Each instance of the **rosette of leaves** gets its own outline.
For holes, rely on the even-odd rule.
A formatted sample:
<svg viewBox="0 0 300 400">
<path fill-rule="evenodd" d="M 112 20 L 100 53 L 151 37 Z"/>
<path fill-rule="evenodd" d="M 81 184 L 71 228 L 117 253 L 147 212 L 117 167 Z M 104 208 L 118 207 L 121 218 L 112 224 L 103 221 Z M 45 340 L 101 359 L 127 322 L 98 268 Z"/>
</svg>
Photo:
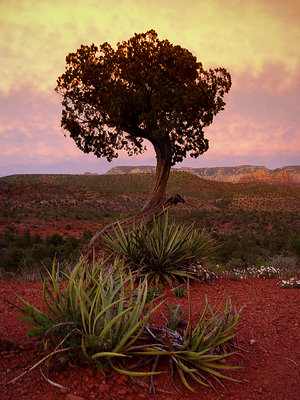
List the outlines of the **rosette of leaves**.
<svg viewBox="0 0 300 400">
<path fill-rule="evenodd" d="M 24 318 L 33 328 L 29 332 L 32 336 L 41 336 L 49 349 L 65 349 L 72 358 L 84 355 L 89 362 L 94 362 L 101 366 L 109 365 L 120 372 L 127 373 L 131 372 L 119 369 L 116 364 L 119 358 L 128 357 L 131 350 L 142 334 L 150 317 L 163 302 L 153 303 L 156 299 L 147 304 L 147 294 L 148 288 L 147 279 L 136 283 L 136 278 L 129 271 L 124 269 L 124 264 L 117 259 L 109 266 L 103 261 L 88 265 L 86 259 L 82 259 L 70 273 L 61 273 L 58 266 L 53 262 L 52 271 L 48 273 L 50 279 L 43 282 L 43 289 L 44 311 L 38 309 L 17 295 L 25 307 L 18 307 Z"/>
<path fill-rule="evenodd" d="M 177 327 L 184 322 L 184 321 L 183 317 L 185 313 L 184 311 L 179 304 L 174 304 L 176 305 L 165 303 L 168 313 L 166 317 L 164 313 L 161 313 L 166 320 L 167 322 L 167 328 L 171 329 L 172 330 L 176 330 Z"/>
<path fill-rule="evenodd" d="M 109 250 L 119 255 L 124 256 L 127 261 L 142 274 L 147 274 L 149 281 L 153 281 L 157 284 L 160 281 L 166 281 L 172 284 L 182 279 L 198 277 L 198 269 L 196 261 L 210 256 L 213 252 L 215 247 L 212 241 L 208 239 L 204 231 L 196 230 L 193 224 L 186 226 L 169 222 L 168 214 L 166 212 L 165 216 L 153 220 L 152 224 L 148 226 L 143 220 L 139 226 L 133 226 L 132 229 L 125 231 L 120 224 L 114 230 L 114 235 L 105 234 L 103 238 L 106 243 Z"/>
<path fill-rule="evenodd" d="M 189 317 L 185 329 L 178 329 L 177 325 L 163 328 L 152 327 L 151 332 L 149 329 L 149 342 L 152 343 L 148 348 L 144 348 L 139 354 L 145 352 L 149 355 L 160 357 L 170 357 L 171 377 L 174 387 L 178 390 L 174 385 L 173 374 L 174 369 L 176 369 L 184 386 L 191 391 L 195 391 L 189 381 L 193 381 L 204 386 L 215 388 L 212 381 L 215 380 L 223 386 L 220 379 L 225 379 L 237 382 L 237 380 L 224 374 L 224 371 L 234 370 L 240 367 L 227 364 L 227 359 L 235 354 L 230 351 L 233 344 L 233 340 L 235 336 L 234 330 L 240 319 L 240 316 L 236 309 L 232 307 L 230 298 L 227 299 L 224 310 L 221 305 L 216 311 L 213 311 L 206 296 L 206 304 L 201 316 L 194 326 L 191 321 L 191 303 L 188 286 Z"/>
</svg>

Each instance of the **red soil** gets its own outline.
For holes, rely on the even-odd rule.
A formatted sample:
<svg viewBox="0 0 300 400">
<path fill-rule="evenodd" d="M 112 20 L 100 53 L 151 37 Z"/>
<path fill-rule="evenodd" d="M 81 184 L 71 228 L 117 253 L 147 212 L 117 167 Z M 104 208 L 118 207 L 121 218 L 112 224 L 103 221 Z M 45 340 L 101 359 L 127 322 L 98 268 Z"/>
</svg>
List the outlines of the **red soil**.
<svg viewBox="0 0 300 400">
<path fill-rule="evenodd" d="M 53 221 L 42 221 L 38 219 L 28 218 L 23 218 L 21 223 L 15 223 L 12 219 L 2 218 L 0 216 L 0 234 L 5 232 L 8 226 L 14 231 L 19 234 L 23 234 L 26 230 L 30 230 L 31 235 L 38 234 L 44 238 L 48 235 L 59 234 L 65 237 L 69 235 L 74 237 L 79 238 L 85 230 L 95 232 L 100 229 L 102 225 L 98 222 L 82 221 L 76 221 L 76 223 L 71 223 L 67 220 Z"/>
<path fill-rule="evenodd" d="M 299 289 L 284 289 L 279 286 L 277 280 L 249 279 L 242 281 L 231 281 L 223 278 L 211 284 L 194 284 L 191 289 L 193 308 L 193 315 L 196 321 L 203 309 L 204 302 L 203 297 L 207 293 L 211 305 L 216 306 L 229 295 L 238 309 L 244 305 L 243 317 L 237 329 L 238 351 L 242 356 L 233 361 L 243 367 L 230 375 L 244 383 L 225 381 L 226 391 L 219 384 L 215 384 L 224 399 L 244 400 L 251 399 L 294 400 L 299 399 L 300 384 L 299 373 L 300 347 L 299 335 L 300 319 L 299 308 L 300 304 Z M 14 383 L 6 384 L 40 360 L 43 355 L 36 342 L 26 336 L 27 327 L 20 322 L 18 313 L 6 300 L 17 303 L 14 292 L 38 307 L 41 303 L 41 285 L 36 283 L 5 282 L 0 284 L 0 330 L 2 338 L 17 342 L 22 345 L 14 350 L 5 348 L 3 341 L 0 350 L 0 399 L 65 400 L 90 400 L 95 399 L 112 400 L 155 399 L 154 394 L 149 395 L 145 380 L 139 382 L 124 376 L 100 372 L 88 367 L 63 367 L 51 364 L 49 368 L 44 364 L 42 369 L 48 378 L 70 389 L 59 389 L 46 382 L 37 368 L 30 372 Z M 200 399 L 215 400 L 219 398 L 215 391 L 198 386 L 195 393 L 188 392 L 177 379 L 176 382 L 182 393 L 180 394 L 174 390 L 166 373 L 154 379 L 158 400 Z M 168 301 L 186 306 L 187 298 L 179 299 L 170 294 Z"/>
</svg>

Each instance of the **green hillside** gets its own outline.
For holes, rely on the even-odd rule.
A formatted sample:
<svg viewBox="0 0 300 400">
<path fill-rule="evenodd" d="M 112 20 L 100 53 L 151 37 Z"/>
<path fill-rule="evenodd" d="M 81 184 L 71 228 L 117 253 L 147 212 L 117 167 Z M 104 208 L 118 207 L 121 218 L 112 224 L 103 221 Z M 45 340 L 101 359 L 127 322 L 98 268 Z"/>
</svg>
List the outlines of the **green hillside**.
<svg viewBox="0 0 300 400">
<path fill-rule="evenodd" d="M 135 213 L 141 208 L 146 200 L 154 179 L 154 174 L 124 174 L 122 175 L 16 175 L 0 178 L 0 257 L 7 257 L 14 240 L 25 232 L 38 235 L 44 240 L 55 234 L 60 235 L 65 241 L 69 236 L 78 240 L 77 250 L 88 237 L 109 222 Z M 170 176 L 167 191 L 167 196 L 178 193 L 185 199 L 185 204 L 172 209 L 170 213 L 172 218 L 187 223 L 194 220 L 197 227 L 206 229 L 222 246 L 218 253 L 218 262 L 228 262 L 233 259 L 251 264 L 282 253 L 287 256 L 300 257 L 299 212 L 300 188 L 290 186 L 270 185 L 262 183 L 241 183 L 237 184 L 209 181 L 189 173 L 173 171 Z"/>
</svg>

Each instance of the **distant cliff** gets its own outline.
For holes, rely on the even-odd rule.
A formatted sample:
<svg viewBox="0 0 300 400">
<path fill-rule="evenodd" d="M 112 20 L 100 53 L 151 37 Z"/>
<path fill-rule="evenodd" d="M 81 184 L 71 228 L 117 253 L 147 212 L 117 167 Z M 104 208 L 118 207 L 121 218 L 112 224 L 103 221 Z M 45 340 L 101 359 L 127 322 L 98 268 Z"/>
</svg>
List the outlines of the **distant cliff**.
<svg viewBox="0 0 300 400">
<path fill-rule="evenodd" d="M 155 172 L 155 167 L 151 166 L 119 166 L 117 167 L 112 168 L 105 174 L 120 174 L 139 173 L 151 173 Z"/>
<path fill-rule="evenodd" d="M 223 182 L 239 183 L 240 182 L 252 182 L 254 181 L 285 185 L 300 186 L 300 166 L 288 166 L 279 168 L 272 170 L 262 166 L 257 166 L 243 165 L 245 166 L 229 167 L 199 168 L 191 168 L 183 167 L 178 169 L 174 168 L 174 170 L 188 172 L 198 176 L 204 179 Z M 141 173 L 151 173 L 155 172 L 155 167 L 151 166 L 121 166 L 110 169 L 106 174 L 118 174 Z"/>
</svg>

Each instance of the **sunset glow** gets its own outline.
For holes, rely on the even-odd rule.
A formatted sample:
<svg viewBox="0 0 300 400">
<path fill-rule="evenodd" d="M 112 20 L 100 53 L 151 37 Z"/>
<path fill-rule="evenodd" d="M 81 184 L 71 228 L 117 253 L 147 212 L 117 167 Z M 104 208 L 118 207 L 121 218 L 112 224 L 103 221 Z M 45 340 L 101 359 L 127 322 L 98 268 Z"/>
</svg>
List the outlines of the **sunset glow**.
<svg viewBox="0 0 300 400">
<path fill-rule="evenodd" d="M 31 0 L 17 1 L 1 0 L 0 5 L 0 74 L 0 176 L 18 173 L 82 173 L 86 171 L 104 173 L 114 165 L 156 165 L 153 149 L 138 157 L 129 158 L 124 152 L 113 164 L 94 156 L 82 154 L 70 138 L 64 136 L 60 127 L 61 99 L 54 91 L 57 77 L 64 71 L 66 54 L 75 51 L 82 44 L 100 44 L 106 41 L 114 45 L 118 42 L 130 38 L 133 34 L 155 29 L 161 38 L 189 49 L 206 68 L 223 66 L 231 73 L 233 84 L 230 94 L 226 98 L 227 105 L 206 132 L 210 145 L 209 151 L 195 160 L 188 159 L 178 166 L 208 167 L 244 164 L 263 165 L 272 168 L 300 163 L 300 3 L 293 0 L 254 0 L 250 2 L 231 0 L 221 2 L 217 0 L 197 1 L 124 0 L 117 2 L 106 0 L 88 0 L 84 2 L 76 0 Z"/>
</svg>

